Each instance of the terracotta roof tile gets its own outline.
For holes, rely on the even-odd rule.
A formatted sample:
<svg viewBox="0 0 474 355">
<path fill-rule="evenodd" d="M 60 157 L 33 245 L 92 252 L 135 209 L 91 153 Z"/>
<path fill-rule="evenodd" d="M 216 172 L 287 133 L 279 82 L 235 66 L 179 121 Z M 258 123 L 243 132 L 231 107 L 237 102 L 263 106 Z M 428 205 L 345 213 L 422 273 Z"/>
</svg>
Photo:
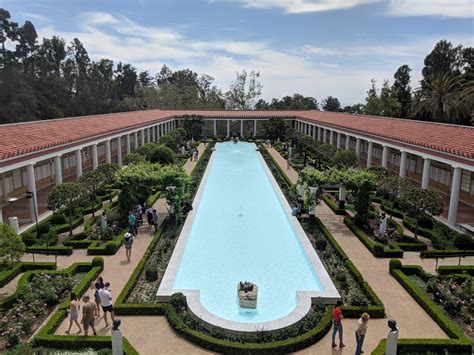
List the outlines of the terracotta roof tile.
<svg viewBox="0 0 474 355">
<path fill-rule="evenodd" d="M 185 110 L 168 111 L 162 110 L 149 110 L 130 112 L 88 116 L 6 125 L 0 126 L 0 160 L 11 158 L 61 145 L 113 134 L 120 131 L 146 125 L 172 117 L 177 117 L 187 114 L 198 114 L 206 117 L 227 118 L 258 118 L 281 117 L 293 118 L 298 117 L 302 119 L 340 128 L 414 145 L 474 160 L 474 128 L 461 126 L 440 124 L 418 121 L 359 115 L 352 115 L 337 113 L 314 111 L 239 111 Z"/>
</svg>

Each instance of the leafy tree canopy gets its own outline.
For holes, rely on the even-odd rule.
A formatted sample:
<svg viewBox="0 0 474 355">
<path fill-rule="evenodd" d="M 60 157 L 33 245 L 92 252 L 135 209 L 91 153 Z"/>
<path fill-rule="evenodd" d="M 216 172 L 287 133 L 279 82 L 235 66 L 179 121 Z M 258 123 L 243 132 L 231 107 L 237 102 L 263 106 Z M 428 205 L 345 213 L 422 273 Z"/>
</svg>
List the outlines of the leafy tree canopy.
<svg viewBox="0 0 474 355">
<path fill-rule="evenodd" d="M 16 232 L 16 231 L 7 224 L 2 223 L 0 226 L 0 265 L 8 267 L 15 263 L 20 261 L 23 254 L 25 250 L 25 245 L 22 240 L 20 236 Z"/>
</svg>

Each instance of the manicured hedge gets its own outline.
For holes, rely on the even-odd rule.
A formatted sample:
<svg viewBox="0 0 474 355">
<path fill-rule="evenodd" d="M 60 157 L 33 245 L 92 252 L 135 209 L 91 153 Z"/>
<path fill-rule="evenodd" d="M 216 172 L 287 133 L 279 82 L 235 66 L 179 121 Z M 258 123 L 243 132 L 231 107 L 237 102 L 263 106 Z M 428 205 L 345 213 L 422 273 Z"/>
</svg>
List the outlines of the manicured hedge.
<svg viewBox="0 0 474 355">
<path fill-rule="evenodd" d="M 71 255 L 73 252 L 73 248 L 69 246 L 47 246 L 46 244 L 42 244 L 40 245 L 34 245 L 26 248 L 26 252 L 29 253 L 33 253 L 35 252 L 48 255 L 52 255 L 56 254 L 61 255 Z"/>
<path fill-rule="evenodd" d="M 392 257 L 396 258 L 403 257 L 403 251 L 397 244 L 393 245 L 386 249 L 383 244 L 376 242 L 369 238 L 363 230 L 359 228 L 351 218 L 344 218 L 344 222 L 347 226 L 359 239 L 375 257 Z"/>
<path fill-rule="evenodd" d="M 368 297 L 376 305 L 368 306 L 343 306 L 344 316 L 347 318 L 358 318 L 364 311 L 370 314 L 372 318 L 383 318 L 385 314 L 384 306 L 382 302 L 370 286 L 364 279 L 362 275 L 340 246 L 327 228 L 317 216 L 315 222 L 328 241 L 334 248 L 354 278 L 358 281 Z"/>
<path fill-rule="evenodd" d="M 93 241 L 88 247 L 86 252 L 90 255 L 113 255 L 116 253 L 123 243 L 126 230 L 124 230 L 115 240 L 109 241 L 101 245 L 99 241 Z"/>
<path fill-rule="evenodd" d="M 57 265 L 53 262 L 18 262 L 11 267 L 7 270 L 0 272 L 0 287 L 2 287 L 9 283 L 12 280 L 19 274 L 23 272 L 34 270 L 55 270 Z"/>
<path fill-rule="evenodd" d="M 464 334 L 460 328 L 450 320 L 448 316 L 410 279 L 408 275 L 416 274 L 424 279 L 431 275 L 425 273 L 421 267 L 417 265 L 413 266 L 403 266 L 399 260 L 394 261 L 390 260 L 390 272 L 405 289 L 415 300 L 432 318 L 451 339 L 399 339 L 398 344 L 398 353 L 416 352 L 425 353 L 429 352 L 438 353 L 457 353 L 472 354 L 472 346 L 470 341 Z M 385 349 L 386 340 L 382 340 L 372 354 L 383 354 Z"/>
<path fill-rule="evenodd" d="M 293 183 L 288 176 L 284 171 L 282 168 L 274 158 L 268 151 L 265 146 L 263 144 L 259 145 L 259 149 L 262 154 L 265 157 L 269 159 L 278 171 L 281 176 L 285 181 L 290 188 L 294 185 Z"/>
<path fill-rule="evenodd" d="M 464 266 L 439 266 L 437 272 L 438 270 L 438 274 L 442 275 L 451 274 L 467 274 L 471 276 L 474 276 L 474 265 L 466 265 Z"/>
<path fill-rule="evenodd" d="M 408 216 L 404 216 L 403 219 L 403 225 L 407 228 L 414 233 L 415 233 L 416 227 L 416 220 L 413 218 Z M 425 228 L 419 225 L 418 227 L 417 234 L 426 238 L 431 239 L 433 235 L 433 233 L 431 229 Z"/>
<path fill-rule="evenodd" d="M 158 191 L 154 193 L 146 200 L 148 206 L 153 206 L 155 203 L 159 198 L 161 194 L 161 191 Z"/>
<path fill-rule="evenodd" d="M 405 214 L 402 210 L 395 208 L 394 208 L 392 212 L 391 206 L 392 202 L 383 200 L 382 199 L 380 205 L 382 210 L 388 214 L 392 215 L 393 217 L 403 219 L 405 215 Z"/>
<path fill-rule="evenodd" d="M 318 326 L 303 334 L 286 340 L 263 343 L 242 343 L 219 339 L 192 329 L 182 320 L 171 305 L 165 303 L 164 308 L 166 316 L 170 324 L 176 332 L 188 340 L 214 352 L 229 354 L 257 354 L 261 353 L 272 354 L 283 354 L 297 351 L 305 348 L 313 344 L 324 337 L 330 329 L 332 324 L 332 306 L 327 307 L 326 311 Z"/>
<path fill-rule="evenodd" d="M 441 258 L 446 257 L 467 256 L 474 256 L 474 250 L 445 250 L 429 249 L 425 251 L 422 251 L 420 254 L 422 258 L 434 258 L 438 257 Z"/>
<path fill-rule="evenodd" d="M 330 197 L 326 195 L 322 195 L 322 198 L 323 200 L 334 213 L 338 215 L 345 215 L 346 213 L 345 209 L 343 209 L 339 208 L 336 204 Z"/>
</svg>

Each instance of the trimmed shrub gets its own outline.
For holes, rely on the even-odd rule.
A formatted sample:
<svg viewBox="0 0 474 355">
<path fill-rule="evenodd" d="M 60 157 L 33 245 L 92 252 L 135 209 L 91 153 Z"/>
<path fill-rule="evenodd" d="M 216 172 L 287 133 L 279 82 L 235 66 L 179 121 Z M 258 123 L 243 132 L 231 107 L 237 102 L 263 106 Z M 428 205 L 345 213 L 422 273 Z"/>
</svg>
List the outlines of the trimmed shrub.
<svg viewBox="0 0 474 355">
<path fill-rule="evenodd" d="M 148 267 L 145 271 L 145 279 L 150 282 L 156 281 L 158 279 L 158 275 L 156 267 L 150 266 L 152 267 Z"/>
<path fill-rule="evenodd" d="M 454 245 L 457 249 L 464 250 L 474 250 L 474 243 L 473 238 L 465 234 L 459 234 L 455 236 L 454 241 Z"/>
<path fill-rule="evenodd" d="M 106 251 L 109 255 L 114 254 L 117 250 L 118 249 L 116 245 L 113 241 L 110 241 L 106 243 L 105 247 Z"/>
<path fill-rule="evenodd" d="M 51 225 L 60 225 L 68 223 L 66 218 L 63 214 L 59 213 L 53 213 L 50 220 Z"/>
<path fill-rule="evenodd" d="M 95 257 L 93 258 L 91 263 L 92 267 L 99 266 L 103 268 L 104 264 L 104 259 L 101 257 Z"/>
<path fill-rule="evenodd" d="M 402 264 L 400 260 L 398 259 L 391 259 L 389 262 L 389 269 L 390 271 L 395 270 L 401 269 L 402 268 Z"/>
<path fill-rule="evenodd" d="M 33 232 L 26 232 L 22 234 L 21 237 L 24 243 L 27 247 L 30 246 L 34 245 L 36 242 L 36 231 L 33 235 Z"/>
</svg>

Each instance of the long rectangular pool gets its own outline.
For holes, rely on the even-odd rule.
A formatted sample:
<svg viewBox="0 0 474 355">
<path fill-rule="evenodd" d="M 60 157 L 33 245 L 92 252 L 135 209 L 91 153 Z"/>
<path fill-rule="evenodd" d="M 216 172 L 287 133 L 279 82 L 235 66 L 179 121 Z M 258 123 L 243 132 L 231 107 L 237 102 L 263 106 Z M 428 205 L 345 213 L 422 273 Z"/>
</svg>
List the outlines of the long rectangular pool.
<svg viewBox="0 0 474 355">
<path fill-rule="evenodd" d="M 186 293 L 190 310 L 212 324 L 238 330 L 266 329 L 277 328 L 292 323 L 303 316 L 309 309 L 312 299 L 319 298 L 331 303 L 340 297 L 296 218 L 291 215 L 290 207 L 284 198 L 272 175 L 254 144 L 241 142 L 237 144 L 228 142 L 217 144 L 194 202 L 194 210 L 189 214 L 158 292 L 158 296 L 165 296 L 177 292 Z M 239 308 L 236 286 L 239 281 L 251 281 L 259 286 L 257 310 Z"/>
</svg>

